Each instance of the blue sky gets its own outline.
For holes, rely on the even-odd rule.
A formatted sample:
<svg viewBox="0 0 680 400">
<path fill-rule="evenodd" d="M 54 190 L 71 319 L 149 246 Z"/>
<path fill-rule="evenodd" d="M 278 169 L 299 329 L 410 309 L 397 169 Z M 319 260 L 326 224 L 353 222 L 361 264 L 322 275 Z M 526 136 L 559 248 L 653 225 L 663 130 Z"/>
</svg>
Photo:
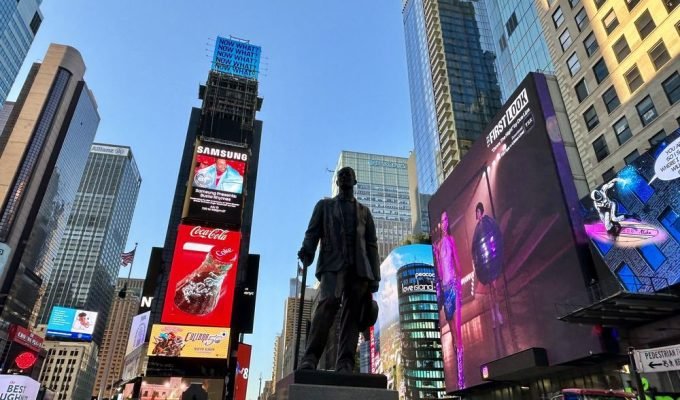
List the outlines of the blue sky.
<svg viewBox="0 0 680 400">
<path fill-rule="evenodd" d="M 260 95 L 265 99 L 258 117 L 264 124 L 251 251 L 262 254 L 254 334 L 245 338 L 254 347 L 248 398 L 255 400 L 260 372 L 265 381 L 271 374 L 274 337 L 281 329 L 285 296 L 288 291 L 288 279 L 295 274 L 297 252 L 315 201 L 330 194 L 331 176 L 327 169 L 333 169 L 341 149 L 407 157 L 412 147 L 411 122 L 401 6 L 400 0 L 291 1 L 235 0 L 67 1 L 43 0 L 44 21 L 9 98 L 15 99 L 31 63 L 42 58 L 50 42 L 70 45 L 80 50 L 87 66 L 86 79 L 97 100 L 101 120 L 96 141 L 132 146 L 143 180 L 127 247 L 140 243 L 132 276 L 144 277 L 151 246 L 162 246 L 191 107 L 200 105 L 197 86 L 206 80 L 215 37 L 232 35 L 249 39 L 263 49 Z"/>
</svg>

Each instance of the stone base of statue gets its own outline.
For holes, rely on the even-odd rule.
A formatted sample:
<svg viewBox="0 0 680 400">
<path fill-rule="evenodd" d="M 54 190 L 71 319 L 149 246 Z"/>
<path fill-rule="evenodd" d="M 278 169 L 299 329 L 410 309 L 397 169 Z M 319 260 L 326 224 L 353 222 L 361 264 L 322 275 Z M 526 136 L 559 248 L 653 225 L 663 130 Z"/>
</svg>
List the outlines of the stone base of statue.
<svg viewBox="0 0 680 400">
<path fill-rule="evenodd" d="M 277 383 L 276 388 L 276 400 L 380 400 L 398 400 L 398 395 L 397 391 L 387 389 L 387 379 L 384 375 L 372 374 L 344 374 L 319 370 L 300 370 L 294 372 Z"/>
</svg>

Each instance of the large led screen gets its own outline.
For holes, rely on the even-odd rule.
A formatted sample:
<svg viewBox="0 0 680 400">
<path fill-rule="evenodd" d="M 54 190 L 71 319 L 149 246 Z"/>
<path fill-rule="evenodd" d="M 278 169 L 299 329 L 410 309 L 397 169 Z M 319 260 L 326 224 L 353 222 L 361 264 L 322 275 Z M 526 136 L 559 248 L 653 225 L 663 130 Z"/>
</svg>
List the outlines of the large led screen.
<svg viewBox="0 0 680 400">
<path fill-rule="evenodd" d="M 611 179 L 596 188 L 581 201 L 586 231 L 597 252 L 621 286 L 630 292 L 654 292 L 680 282 L 680 178 L 680 128 L 664 139 L 622 169 Z"/>
<path fill-rule="evenodd" d="M 240 232 L 181 224 L 178 228 L 178 233 L 168 282 L 161 322 L 169 324 L 196 325 L 218 327 L 230 327 L 241 236 Z"/>
<path fill-rule="evenodd" d="M 558 321 L 554 304 L 579 294 L 586 288 L 581 255 L 588 250 L 581 223 L 571 223 L 578 215 L 578 200 L 545 76 L 530 73 L 503 108 L 431 199 L 429 209 L 436 269 L 440 328 L 445 371 L 446 390 L 451 392 L 483 383 L 480 369 L 488 363 L 530 348 L 544 348 L 552 366 L 602 351 L 599 341 L 589 328 Z"/>
<path fill-rule="evenodd" d="M 125 355 L 127 355 L 145 343 L 148 326 L 150 318 L 150 311 L 137 315 L 133 318 L 129 335 L 126 350 Z"/>
<path fill-rule="evenodd" d="M 92 335 L 94 331 L 98 313 L 91 311 L 55 306 L 52 310 L 49 318 L 46 332 L 48 337 L 63 339 L 73 339 L 87 341 L 92 339 Z"/>
<path fill-rule="evenodd" d="M 251 345 L 240 343 L 239 342 L 237 350 L 237 357 L 236 376 L 234 384 L 234 400 L 246 400 L 247 388 L 250 372 L 251 349 L 252 350 Z"/>
<path fill-rule="evenodd" d="M 189 191 L 188 205 L 184 217 L 188 220 L 203 222 L 209 222 L 214 225 L 240 226 L 242 212 L 244 183 L 249 155 L 247 149 L 204 141 L 197 141 L 196 150 Z"/>
<path fill-rule="evenodd" d="M 212 66 L 211 70 L 219 72 L 251 79 L 257 79 L 259 72 L 259 67 L 261 52 L 261 48 L 246 41 L 230 39 L 217 36 L 216 42 L 213 55 Z"/>
<path fill-rule="evenodd" d="M 26 376 L 20 375 L 0 375 L 0 399 L 6 399 L 35 400 L 39 393 L 40 387 L 40 383 Z"/>
<path fill-rule="evenodd" d="M 140 400 L 183 400 L 187 399 L 194 400 L 223 400 L 224 380 L 218 379 L 190 378 L 178 377 L 145 377 L 142 381 L 139 397 Z M 122 394 L 122 399 L 134 399 L 133 394 L 134 384 L 126 385 Z"/>
<path fill-rule="evenodd" d="M 230 338 L 230 328 L 217 328 L 192 326 L 162 325 L 154 324 L 152 330 L 147 355 L 151 356 L 168 357 L 197 358 L 227 358 Z"/>
</svg>

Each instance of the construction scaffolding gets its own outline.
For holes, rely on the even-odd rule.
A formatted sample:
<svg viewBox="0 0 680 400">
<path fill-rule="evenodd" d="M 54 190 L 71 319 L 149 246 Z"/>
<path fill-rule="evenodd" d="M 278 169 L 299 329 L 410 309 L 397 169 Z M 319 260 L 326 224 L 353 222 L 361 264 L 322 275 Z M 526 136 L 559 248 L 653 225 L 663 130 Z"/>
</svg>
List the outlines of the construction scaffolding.
<svg viewBox="0 0 680 400">
<path fill-rule="evenodd" d="M 256 113 L 261 107 L 262 99 L 258 97 L 258 81 L 215 71 L 210 71 L 206 85 L 201 87 L 202 109 L 202 117 L 209 127 L 215 126 L 215 120 L 227 120 L 239 125 L 242 130 L 252 131 Z"/>
</svg>

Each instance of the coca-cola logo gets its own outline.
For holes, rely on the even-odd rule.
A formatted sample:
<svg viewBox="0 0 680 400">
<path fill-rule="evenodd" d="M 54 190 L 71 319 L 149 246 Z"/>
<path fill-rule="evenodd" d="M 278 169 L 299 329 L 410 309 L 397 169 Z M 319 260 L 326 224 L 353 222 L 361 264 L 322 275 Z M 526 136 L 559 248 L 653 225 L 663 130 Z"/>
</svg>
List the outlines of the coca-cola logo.
<svg viewBox="0 0 680 400">
<path fill-rule="evenodd" d="M 200 226 L 195 226 L 197 227 L 192 228 L 190 232 L 190 237 L 198 237 L 206 239 L 221 240 L 226 240 L 228 235 L 229 231 L 222 229 L 216 229 L 204 228 Z"/>
</svg>

